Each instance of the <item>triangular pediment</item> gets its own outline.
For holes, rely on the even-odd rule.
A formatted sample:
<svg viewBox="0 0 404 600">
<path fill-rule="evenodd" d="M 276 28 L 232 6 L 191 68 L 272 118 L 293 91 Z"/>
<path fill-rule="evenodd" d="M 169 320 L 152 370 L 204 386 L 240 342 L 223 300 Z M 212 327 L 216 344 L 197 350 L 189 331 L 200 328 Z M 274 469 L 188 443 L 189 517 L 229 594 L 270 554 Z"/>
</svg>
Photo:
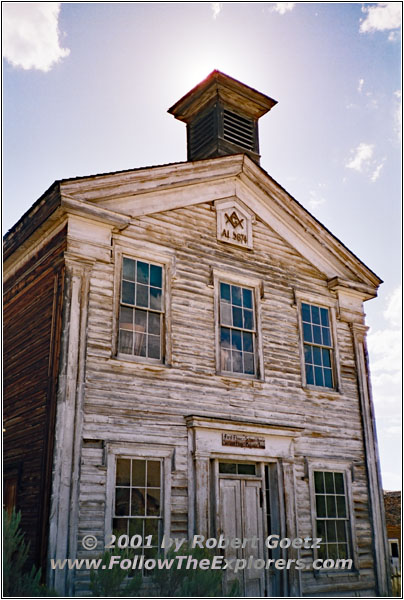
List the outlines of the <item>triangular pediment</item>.
<svg viewBox="0 0 404 600">
<path fill-rule="evenodd" d="M 224 220 L 232 243 L 251 248 L 251 229 L 254 219 L 258 218 L 269 226 L 285 241 L 329 279 L 337 277 L 377 287 L 381 280 L 262 169 L 245 155 L 237 155 L 194 162 L 190 162 L 103 175 L 61 182 L 61 196 L 72 199 L 132 218 L 183 208 L 208 202 L 213 204 L 218 212 L 218 235 L 225 230 Z M 245 227 L 240 226 L 240 218 Z"/>
</svg>

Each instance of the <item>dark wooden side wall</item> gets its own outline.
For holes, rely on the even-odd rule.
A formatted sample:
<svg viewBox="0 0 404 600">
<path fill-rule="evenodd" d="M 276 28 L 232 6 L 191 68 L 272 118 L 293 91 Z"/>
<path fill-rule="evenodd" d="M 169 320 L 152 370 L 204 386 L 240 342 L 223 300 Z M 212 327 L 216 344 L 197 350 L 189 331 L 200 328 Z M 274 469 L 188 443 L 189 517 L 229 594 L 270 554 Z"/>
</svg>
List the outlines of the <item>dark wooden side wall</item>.
<svg viewBox="0 0 404 600">
<path fill-rule="evenodd" d="M 60 329 L 63 300 L 64 269 L 63 258 L 66 245 L 66 227 L 43 247 L 14 275 L 4 283 L 4 426 L 4 477 L 12 481 L 12 487 L 17 479 L 16 508 L 22 512 L 21 526 L 25 534 L 25 540 L 30 542 L 30 562 L 44 567 L 47 549 L 47 534 L 54 432 L 55 403 L 60 341 Z"/>
</svg>

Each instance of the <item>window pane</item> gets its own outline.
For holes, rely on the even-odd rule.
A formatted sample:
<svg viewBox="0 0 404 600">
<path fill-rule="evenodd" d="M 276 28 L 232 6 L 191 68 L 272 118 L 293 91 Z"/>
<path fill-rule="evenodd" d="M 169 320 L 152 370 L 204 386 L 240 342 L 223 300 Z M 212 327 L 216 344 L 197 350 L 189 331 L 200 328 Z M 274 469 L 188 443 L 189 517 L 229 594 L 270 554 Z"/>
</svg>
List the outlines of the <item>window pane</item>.
<svg viewBox="0 0 404 600">
<path fill-rule="evenodd" d="M 320 366 L 322 365 L 321 354 L 321 348 L 317 347 L 312 347 L 313 355 L 313 361 L 314 365 Z"/>
<path fill-rule="evenodd" d="M 230 329 L 222 327 L 221 328 L 221 346 L 225 347 L 226 348 L 230 348 Z"/>
<path fill-rule="evenodd" d="M 252 309 L 253 307 L 252 292 L 253 291 L 245 288 L 244 287 L 242 291 L 243 297 L 243 304 L 244 308 L 247 308 Z"/>
<path fill-rule="evenodd" d="M 324 383 L 325 387 L 332 388 L 333 388 L 332 373 L 331 369 L 324 369 Z"/>
<path fill-rule="evenodd" d="M 131 537 L 134 535 L 139 535 L 143 537 L 144 536 L 143 529 L 144 519 L 138 518 L 134 519 L 130 519 L 129 522 L 129 536 Z"/>
<path fill-rule="evenodd" d="M 123 260 L 123 264 L 122 275 L 123 279 L 131 281 L 135 281 L 135 261 L 124 257 Z"/>
<path fill-rule="evenodd" d="M 148 319 L 148 332 L 149 334 L 158 335 L 160 334 L 160 321 L 161 319 L 160 314 L 149 312 Z"/>
<path fill-rule="evenodd" d="M 306 365 L 306 381 L 308 385 L 314 385 L 314 376 L 313 367 L 309 365 Z"/>
<path fill-rule="evenodd" d="M 147 354 L 149 358 L 159 359 L 160 357 L 160 336 L 150 335 L 148 337 L 148 354 Z"/>
<path fill-rule="evenodd" d="M 121 485 L 130 486 L 130 460 L 124 459 L 118 459 L 116 467 L 116 484 Z"/>
<path fill-rule="evenodd" d="M 313 340 L 312 336 L 312 332 L 311 325 L 304 323 L 303 324 L 303 331 L 304 341 L 307 342 L 311 343 Z"/>
<path fill-rule="evenodd" d="M 223 348 L 221 348 L 221 355 L 220 353 L 221 359 L 221 370 L 226 371 L 230 371 L 232 370 L 231 365 L 231 351 Z"/>
<path fill-rule="evenodd" d="M 320 308 L 321 320 L 321 324 L 324 326 L 328 327 L 329 325 L 328 309 L 322 308 Z"/>
<path fill-rule="evenodd" d="M 220 283 L 220 297 L 222 300 L 228 302 L 229 304 L 231 299 L 230 296 L 230 284 Z"/>
<path fill-rule="evenodd" d="M 127 534 L 128 519 L 113 519 L 113 531 L 115 535 L 123 534 Z"/>
<path fill-rule="evenodd" d="M 338 515 L 339 518 L 344 518 L 348 515 L 346 513 L 346 508 L 345 497 L 343 496 L 336 496 L 337 507 Z"/>
<path fill-rule="evenodd" d="M 123 280 L 122 285 L 122 301 L 123 303 L 132 304 L 132 306 L 135 302 L 135 284 Z"/>
<path fill-rule="evenodd" d="M 336 521 L 337 536 L 337 540 L 340 542 L 345 542 L 347 541 L 346 534 L 346 522 L 344 521 L 338 520 L 340 521 Z"/>
<path fill-rule="evenodd" d="M 147 326 L 146 328 L 147 318 L 147 311 L 143 310 L 136 309 L 135 312 L 135 328 L 136 332 L 141 333 L 146 332 Z"/>
<path fill-rule="evenodd" d="M 324 485 L 323 472 L 318 472 L 318 471 L 314 473 L 315 491 L 317 493 L 324 493 Z"/>
<path fill-rule="evenodd" d="M 336 525 L 334 520 L 328 520 L 326 524 L 327 538 L 327 542 L 333 542 L 337 541 L 336 532 Z"/>
<path fill-rule="evenodd" d="M 233 306 L 232 310 L 233 318 L 233 326 L 238 328 L 242 328 L 243 327 L 242 310 L 243 309 Z"/>
<path fill-rule="evenodd" d="M 145 483 L 145 460 L 132 459 L 132 485 L 137 486 L 144 487 Z"/>
<path fill-rule="evenodd" d="M 254 355 L 250 353 L 245 353 L 243 354 L 244 360 L 244 373 L 246 374 L 253 375 L 255 374 L 254 361 Z"/>
<path fill-rule="evenodd" d="M 232 324 L 232 319 L 231 306 L 232 305 L 221 302 L 221 324 L 231 326 Z"/>
<path fill-rule="evenodd" d="M 256 475 L 256 465 L 254 464 L 250 464 L 238 463 L 237 466 L 238 474 Z"/>
<path fill-rule="evenodd" d="M 119 335 L 119 351 L 126 354 L 132 354 L 133 352 L 133 333 L 124 330 L 120 330 Z"/>
<path fill-rule="evenodd" d="M 236 305 L 237 306 L 242 306 L 241 292 L 241 288 L 237 286 L 231 286 L 231 290 L 232 304 Z"/>
<path fill-rule="evenodd" d="M 348 553 L 347 544 L 338 544 L 338 552 L 339 558 L 343 559 L 348 558 Z"/>
<path fill-rule="evenodd" d="M 343 474 L 341 473 L 334 473 L 335 486 L 335 490 L 336 494 L 344 494 L 345 492 L 344 487 L 344 483 Z"/>
<path fill-rule="evenodd" d="M 305 322 L 309 323 L 311 322 L 310 307 L 308 304 L 302 303 L 302 320 Z"/>
<path fill-rule="evenodd" d="M 312 323 L 316 324 L 320 324 L 320 312 L 319 307 L 311 305 L 312 321 Z"/>
<path fill-rule="evenodd" d="M 252 334 L 247 332 L 243 332 L 243 348 L 244 352 L 253 352 L 253 336 Z"/>
<path fill-rule="evenodd" d="M 323 540 L 324 542 L 325 538 L 325 532 L 326 528 L 325 525 L 326 521 L 320 520 L 318 520 L 317 523 L 317 536 Z"/>
<path fill-rule="evenodd" d="M 334 480 L 333 473 L 331 472 L 326 472 L 324 473 L 325 485 L 325 490 L 327 494 L 334 494 Z"/>
<path fill-rule="evenodd" d="M 160 516 L 160 489 L 151 488 L 147 490 L 147 516 Z"/>
<path fill-rule="evenodd" d="M 327 517 L 330 518 L 335 518 L 336 516 L 336 509 L 335 496 L 326 496 L 327 512 Z"/>
<path fill-rule="evenodd" d="M 244 310 L 244 328 L 252 330 L 254 328 L 253 319 L 253 311 L 249 310 Z"/>
<path fill-rule="evenodd" d="M 145 519 L 145 531 L 144 536 L 152 535 L 152 545 L 158 545 L 159 541 L 159 536 L 158 538 L 159 530 L 159 526 L 160 520 L 158 519 Z"/>
<path fill-rule="evenodd" d="M 316 508 L 317 516 L 320 517 L 326 517 L 326 511 L 325 496 L 321 495 L 317 495 L 316 498 Z"/>
<path fill-rule="evenodd" d="M 132 488 L 131 509 L 131 516 L 143 516 L 145 513 L 145 488 Z"/>
<path fill-rule="evenodd" d="M 323 345 L 327 346 L 331 346 L 331 342 L 330 331 L 328 328 L 322 327 L 322 340 Z"/>
<path fill-rule="evenodd" d="M 149 283 L 149 264 L 144 262 L 138 261 L 137 262 L 137 282 L 147 284 Z"/>
<path fill-rule="evenodd" d="M 160 461 L 155 461 L 147 460 L 147 486 L 154 487 L 160 487 Z"/>
<path fill-rule="evenodd" d="M 234 351 L 232 352 L 233 372 L 243 372 L 242 357 L 242 353 L 240 352 Z"/>
<path fill-rule="evenodd" d="M 219 463 L 219 473 L 228 474 L 236 474 L 237 472 L 236 464 L 234 463 Z"/>
<path fill-rule="evenodd" d="M 312 351 L 312 346 L 306 344 L 304 345 L 305 363 L 308 364 L 313 364 Z"/>
<path fill-rule="evenodd" d="M 318 386 L 323 386 L 323 372 L 321 367 L 315 367 L 314 372 L 315 370 L 315 385 Z"/>
<path fill-rule="evenodd" d="M 136 305 L 139 306 L 148 307 L 148 287 L 144 285 L 138 284 L 137 283 L 136 290 Z"/>
<path fill-rule="evenodd" d="M 241 335 L 242 335 L 240 331 L 232 330 L 232 348 L 238 350 L 242 351 L 242 339 Z"/>
<path fill-rule="evenodd" d="M 130 488 L 116 488 L 115 505 L 115 514 L 118 516 L 129 515 L 129 506 Z"/>
<path fill-rule="evenodd" d="M 134 349 L 133 351 L 134 355 L 139 356 L 146 357 L 146 341 L 147 337 L 146 334 L 140 333 L 136 333 L 135 336 L 134 345 Z"/>
<path fill-rule="evenodd" d="M 125 329 L 131 331 L 133 331 L 133 309 L 128 307 L 122 306 L 121 306 L 120 310 L 120 314 L 119 325 L 121 329 Z"/>
<path fill-rule="evenodd" d="M 330 352 L 330 350 L 323 348 L 322 351 L 322 357 L 323 365 L 326 367 L 331 367 Z"/>
<path fill-rule="evenodd" d="M 162 288 L 162 267 L 154 265 L 150 265 L 150 285 L 155 287 Z"/>
<path fill-rule="evenodd" d="M 337 544 L 328 544 L 327 546 L 328 554 L 328 558 L 335 560 L 338 558 L 338 548 Z"/>
<path fill-rule="evenodd" d="M 321 331 L 321 327 L 316 325 L 313 325 L 313 342 L 317 344 L 321 344 L 322 342 Z"/>
<path fill-rule="evenodd" d="M 150 290 L 150 308 L 156 310 L 162 310 L 162 292 L 160 288 L 151 287 Z"/>
</svg>

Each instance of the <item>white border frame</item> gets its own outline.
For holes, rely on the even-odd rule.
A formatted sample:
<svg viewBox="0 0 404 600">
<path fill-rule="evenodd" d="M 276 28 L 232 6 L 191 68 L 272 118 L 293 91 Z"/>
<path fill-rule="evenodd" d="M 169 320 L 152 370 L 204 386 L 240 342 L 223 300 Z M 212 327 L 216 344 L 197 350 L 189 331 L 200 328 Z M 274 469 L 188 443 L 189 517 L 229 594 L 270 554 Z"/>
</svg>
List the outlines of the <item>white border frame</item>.
<svg viewBox="0 0 404 600">
<path fill-rule="evenodd" d="M 158 459 L 162 460 L 163 466 L 162 512 L 163 524 L 163 535 L 169 537 L 171 526 L 171 469 L 174 451 L 174 447 L 155 444 L 145 444 L 129 442 L 109 442 L 106 449 L 107 453 L 107 472 L 106 491 L 105 514 L 104 536 L 106 544 L 112 534 L 112 527 L 114 500 L 116 473 L 116 462 L 117 458 L 137 459 L 149 460 Z"/>
<path fill-rule="evenodd" d="M 264 362 L 262 344 L 262 331 L 261 300 L 263 288 L 263 280 L 241 274 L 232 270 L 224 270 L 212 268 L 214 295 L 215 342 L 216 374 L 222 377 L 255 381 L 265 381 Z M 256 332 L 256 352 L 255 358 L 257 366 L 257 373 L 253 376 L 240 373 L 235 373 L 221 370 L 220 365 L 220 296 L 219 292 L 220 288 L 220 283 L 229 283 L 227 284 L 252 288 L 254 293 Z"/>
<path fill-rule="evenodd" d="M 299 336 L 299 345 L 301 368 L 302 386 L 304 389 L 321 392 L 325 392 L 329 394 L 342 394 L 340 359 L 338 345 L 337 329 L 336 324 L 338 303 L 336 299 L 311 293 L 306 293 L 294 290 L 297 313 Z M 304 340 L 303 335 L 302 312 L 301 307 L 302 303 L 305 303 L 329 309 L 331 338 L 332 338 L 332 348 L 331 352 L 332 366 L 332 370 L 334 381 L 334 387 L 330 388 L 322 386 L 307 384 L 306 375 L 304 353 Z"/>
<path fill-rule="evenodd" d="M 111 358 L 124 361 L 129 363 L 132 362 L 152 365 L 171 366 L 172 360 L 171 319 L 171 283 L 174 271 L 174 257 L 171 251 L 165 252 L 166 248 L 154 247 L 145 249 L 145 244 L 137 244 L 132 240 L 128 240 L 128 244 L 123 245 L 121 241 L 114 244 L 113 255 L 115 268 L 114 277 L 113 318 L 112 331 Z M 133 260 L 140 260 L 161 266 L 163 270 L 163 297 L 164 307 L 163 314 L 162 349 L 162 359 L 155 359 L 125 354 L 118 352 L 119 318 L 120 297 L 123 257 L 129 258 Z"/>
</svg>

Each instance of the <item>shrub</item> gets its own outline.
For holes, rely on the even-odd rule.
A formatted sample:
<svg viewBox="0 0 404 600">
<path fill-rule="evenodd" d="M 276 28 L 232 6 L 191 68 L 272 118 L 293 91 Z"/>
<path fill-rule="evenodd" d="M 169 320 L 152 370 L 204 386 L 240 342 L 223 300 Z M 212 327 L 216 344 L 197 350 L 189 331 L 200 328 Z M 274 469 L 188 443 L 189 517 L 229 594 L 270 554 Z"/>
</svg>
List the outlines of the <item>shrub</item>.
<svg viewBox="0 0 404 600">
<path fill-rule="evenodd" d="M 142 574 L 138 571 L 131 571 L 132 577 L 128 577 L 128 570 L 121 569 L 119 565 L 115 565 L 110 569 L 100 569 L 90 571 L 90 587 L 93 596 L 99 597 L 103 596 L 110 597 L 132 597 L 137 596 L 142 583 Z M 103 565 L 108 565 L 112 554 L 110 551 L 106 551 L 100 556 Z M 121 555 L 121 560 L 128 558 L 134 559 L 134 553 L 129 550 L 122 550 Z"/>
<path fill-rule="evenodd" d="M 19 527 L 21 519 L 21 513 L 14 510 L 10 513 L 3 511 L 3 596 L 6 597 L 26 597 L 55 596 L 56 594 L 40 583 L 41 574 L 41 570 L 32 566 L 31 570 L 27 569 L 26 564 L 30 545 L 25 543 L 23 534 Z"/>
</svg>

